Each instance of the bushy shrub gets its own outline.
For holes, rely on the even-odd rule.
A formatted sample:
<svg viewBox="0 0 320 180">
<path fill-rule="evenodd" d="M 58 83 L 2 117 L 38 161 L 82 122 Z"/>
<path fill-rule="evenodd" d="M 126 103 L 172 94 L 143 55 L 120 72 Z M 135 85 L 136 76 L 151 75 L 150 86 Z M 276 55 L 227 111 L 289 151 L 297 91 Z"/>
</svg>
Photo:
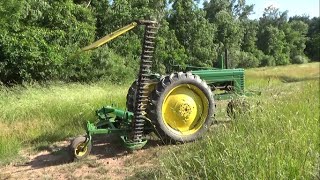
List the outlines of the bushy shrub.
<svg viewBox="0 0 320 180">
<path fill-rule="evenodd" d="M 259 64 L 259 60 L 254 54 L 249 52 L 245 52 L 241 51 L 242 52 L 239 52 L 238 58 L 239 58 L 238 60 L 239 64 L 238 62 L 238 67 L 246 68 L 251 67 L 257 67 Z"/>
<path fill-rule="evenodd" d="M 262 51 L 258 49 L 254 49 L 252 52 L 253 55 L 255 55 L 253 56 L 257 58 L 259 62 L 258 66 L 262 65 L 261 64 L 262 59 L 266 56 L 265 55 Z"/>
<path fill-rule="evenodd" d="M 289 54 L 283 53 L 279 53 L 281 54 L 277 54 L 274 56 L 276 65 L 285 65 L 290 64 L 290 61 Z"/>
<path fill-rule="evenodd" d="M 7 84 L 14 83 L 21 83 L 25 81 L 43 81 L 56 79 L 66 75 L 71 68 L 67 66 L 68 57 L 72 56 L 81 47 L 93 41 L 95 30 L 95 19 L 92 12 L 88 9 L 74 4 L 72 0 L 60 1 L 49 1 L 23 0 L 19 1 L 0 2 L 0 14 L 7 13 L 2 7 L 11 7 L 10 13 L 14 20 L 0 17 L 1 21 L 0 30 L 0 60 L 1 64 L 0 69 L 0 81 Z M 86 64 L 91 60 L 86 56 L 80 58 L 77 62 L 84 61 L 79 64 Z M 74 71 L 74 73 L 82 73 L 80 71 Z M 74 76 L 83 76 L 78 74 Z"/>
<path fill-rule="evenodd" d="M 111 82 L 116 83 L 126 82 L 126 81 L 135 79 L 137 74 L 138 74 L 138 65 L 140 61 L 141 60 L 137 57 L 123 57 L 117 54 L 111 49 L 110 50 L 107 46 L 102 48 L 97 49 L 92 53 L 92 57 L 91 74 L 94 77 L 91 79 L 104 79 Z"/>
<path fill-rule="evenodd" d="M 49 38 L 55 34 L 47 32 L 42 29 L 36 28 L 31 28 L 26 31 L 20 33 L 4 34 L 0 35 L 0 42 L 1 46 L 0 55 L 4 67 L 1 73 L 0 81 L 7 83 L 20 83 L 24 81 L 29 81 L 34 80 L 36 81 L 47 80 L 57 76 L 59 70 L 60 64 L 64 58 L 63 49 L 64 48 L 55 43 L 50 44 L 44 39 Z"/>
<path fill-rule="evenodd" d="M 268 55 L 263 55 L 262 57 L 260 66 L 263 66 L 261 67 L 266 66 L 275 66 L 276 65 L 275 60 L 276 59 L 272 56 Z"/>
<path fill-rule="evenodd" d="M 303 64 L 308 62 L 308 58 L 306 56 L 302 55 L 297 55 L 295 56 L 291 59 L 291 63 L 296 64 Z"/>
</svg>

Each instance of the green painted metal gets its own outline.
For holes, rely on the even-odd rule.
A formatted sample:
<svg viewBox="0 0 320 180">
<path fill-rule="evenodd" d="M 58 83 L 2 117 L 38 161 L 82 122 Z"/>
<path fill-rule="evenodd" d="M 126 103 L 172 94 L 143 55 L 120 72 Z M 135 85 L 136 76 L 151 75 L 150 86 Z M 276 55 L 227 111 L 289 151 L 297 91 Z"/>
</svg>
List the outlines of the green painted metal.
<svg viewBox="0 0 320 180">
<path fill-rule="evenodd" d="M 212 69 L 208 70 L 200 70 L 190 71 L 194 74 L 200 76 L 200 78 L 206 81 L 208 85 L 212 87 L 212 89 L 217 89 L 224 90 L 226 91 L 222 93 L 234 93 L 242 95 L 244 94 L 244 88 L 245 84 L 244 79 L 244 69 Z M 232 87 L 229 90 L 228 87 Z"/>
<path fill-rule="evenodd" d="M 140 142 L 136 142 L 130 141 L 127 137 L 129 136 L 121 136 L 122 141 L 123 140 L 125 147 L 129 149 L 130 150 L 136 150 L 140 149 L 146 145 L 147 141 L 146 139 L 145 139 Z"/>
<path fill-rule="evenodd" d="M 133 118 L 133 113 L 128 111 L 124 111 L 119 109 L 114 108 L 110 106 L 105 106 L 95 112 L 98 118 L 97 122 L 92 122 L 88 121 L 87 124 L 87 135 L 90 139 L 87 141 L 91 141 L 93 135 L 100 134 L 118 134 L 121 138 L 126 147 L 131 150 L 140 149 L 147 143 L 147 140 L 143 140 L 140 142 L 133 142 L 128 140 L 130 139 L 127 138 L 132 130 L 131 126 L 131 122 Z M 149 129 L 151 128 L 147 128 L 145 129 Z"/>
<path fill-rule="evenodd" d="M 200 76 L 201 79 L 205 80 L 208 85 L 212 88 L 212 90 L 221 90 L 224 92 L 215 92 L 215 99 L 220 100 L 224 100 L 234 98 L 234 95 L 244 95 L 245 93 L 244 89 L 245 85 L 244 78 L 244 69 L 226 69 L 227 67 L 227 63 L 225 59 L 226 53 L 224 56 L 221 54 L 218 61 L 217 66 L 219 68 L 211 67 L 206 67 L 186 66 L 176 65 L 172 63 L 171 64 L 172 67 L 174 67 L 180 71 L 185 71 L 183 72 L 189 71 L 196 75 Z"/>
</svg>

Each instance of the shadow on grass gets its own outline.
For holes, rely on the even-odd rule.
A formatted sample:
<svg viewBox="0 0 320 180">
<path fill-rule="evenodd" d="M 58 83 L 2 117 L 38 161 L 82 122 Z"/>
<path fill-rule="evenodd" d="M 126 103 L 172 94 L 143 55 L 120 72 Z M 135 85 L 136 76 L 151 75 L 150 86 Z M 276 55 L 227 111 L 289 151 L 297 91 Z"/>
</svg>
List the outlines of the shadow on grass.
<svg viewBox="0 0 320 180">
<path fill-rule="evenodd" d="M 42 151 L 28 162 L 24 164 L 18 166 L 28 166 L 34 169 L 47 168 L 45 167 L 56 166 L 66 164 L 73 162 L 70 153 L 69 147 L 70 141 L 65 141 L 55 145 L 44 145 L 39 147 Z M 129 152 L 124 145 L 120 137 L 116 135 L 97 135 L 93 137 L 93 147 L 91 153 L 91 158 L 89 155 L 88 160 L 95 158 L 98 159 L 106 159 L 110 158 L 115 159 L 120 158 L 124 156 L 128 156 L 131 152 Z M 156 140 L 150 139 L 146 145 L 143 149 L 147 149 L 153 147 L 158 146 L 162 144 L 160 140 Z"/>
</svg>

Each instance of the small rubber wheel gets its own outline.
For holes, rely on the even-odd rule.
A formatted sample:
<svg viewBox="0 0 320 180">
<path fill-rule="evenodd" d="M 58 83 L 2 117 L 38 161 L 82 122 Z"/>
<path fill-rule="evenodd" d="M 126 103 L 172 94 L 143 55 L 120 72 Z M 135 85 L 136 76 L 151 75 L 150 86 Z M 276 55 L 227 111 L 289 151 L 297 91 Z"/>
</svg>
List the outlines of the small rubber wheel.
<svg viewBox="0 0 320 180">
<path fill-rule="evenodd" d="M 81 136 L 76 138 L 71 142 L 70 147 L 70 152 L 72 157 L 74 161 L 80 160 L 85 158 L 90 154 L 92 147 L 91 141 L 88 142 L 87 145 L 85 145 L 87 138 L 83 136 Z"/>
<path fill-rule="evenodd" d="M 174 73 L 163 78 L 157 85 L 151 96 L 151 105 L 150 107 L 151 119 L 156 126 L 157 133 L 160 137 L 166 143 L 186 142 L 193 141 L 200 138 L 205 133 L 212 123 L 215 109 L 215 105 L 212 93 L 206 82 L 200 79 L 200 77 L 189 72 L 186 73 L 180 72 L 178 73 Z"/>
</svg>

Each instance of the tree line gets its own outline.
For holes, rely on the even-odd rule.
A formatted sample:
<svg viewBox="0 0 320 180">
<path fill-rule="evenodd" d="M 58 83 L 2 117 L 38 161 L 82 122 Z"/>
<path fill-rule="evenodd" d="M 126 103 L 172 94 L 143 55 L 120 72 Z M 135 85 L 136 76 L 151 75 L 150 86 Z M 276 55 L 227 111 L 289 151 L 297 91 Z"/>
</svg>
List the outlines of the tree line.
<svg viewBox="0 0 320 180">
<path fill-rule="evenodd" d="M 250 67 L 271 66 L 299 63 L 305 63 L 309 61 L 319 61 L 320 37 L 320 17 L 297 16 L 289 17 L 287 11 L 282 12 L 273 7 L 269 7 L 264 10 L 263 16 L 256 20 L 252 20 L 247 17 L 253 12 L 254 5 L 246 4 L 245 0 L 217 0 L 205 1 L 202 8 L 199 8 L 199 1 L 188 0 L 49 0 L 9 0 L 0 2 L 0 83 L 5 84 L 12 84 L 37 81 L 43 82 L 52 80 L 89 82 L 103 79 L 115 82 L 122 82 L 131 78 L 137 73 L 140 57 L 143 34 L 143 28 L 139 27 L 114 40 L 101 48 L 88 52 L 81 52 L 81 48 L 117 29 L 135 20 L 142 19 L 150 19 L 159 21 L 159 28 L 157 37 L 153 71 L 165 73 L 183 68 L 187 66 L 210 67 L 217 66 L 219 57 L 227 50 L 230 61 L 229 66 L 246 68 Z"/>
</svg>

